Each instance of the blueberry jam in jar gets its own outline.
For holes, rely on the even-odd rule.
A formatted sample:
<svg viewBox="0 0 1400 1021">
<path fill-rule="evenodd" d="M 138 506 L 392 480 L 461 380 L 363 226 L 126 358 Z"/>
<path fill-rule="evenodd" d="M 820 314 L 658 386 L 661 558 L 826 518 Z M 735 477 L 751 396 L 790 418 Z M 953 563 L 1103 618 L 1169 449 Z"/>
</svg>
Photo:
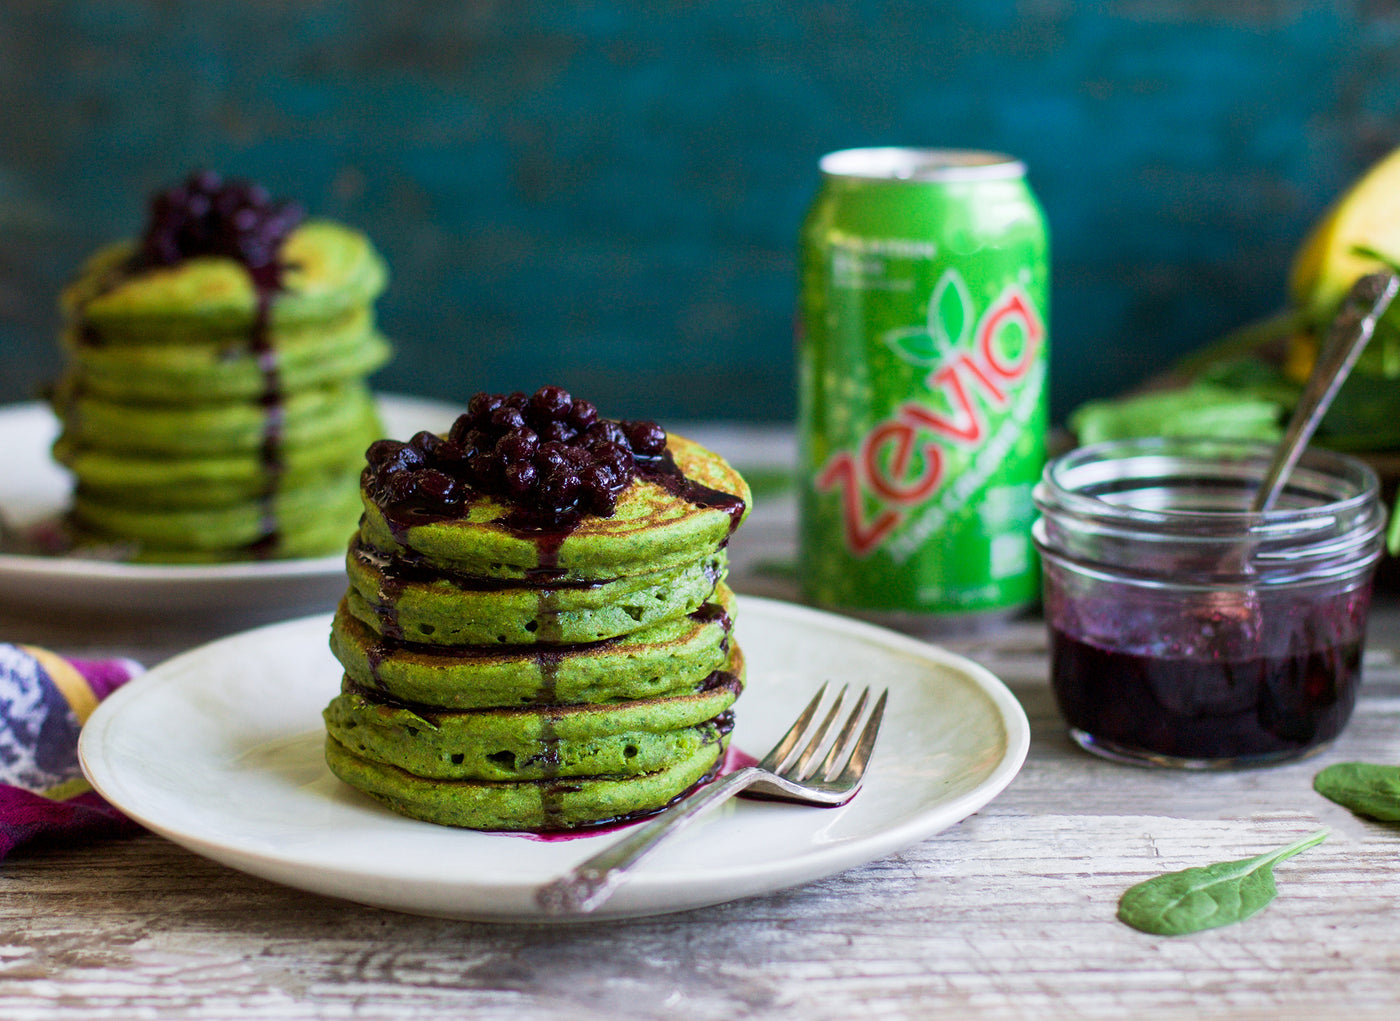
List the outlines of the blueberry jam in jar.
<svg viewBox="0 0 1400 1021">
<path fill-rule="evenodd" d="M 1044 606 L 1050 640 L 1052 690 L 1073 739 L 1088 751 L 1119 761 L 1199 769 L 1262 765 L 1294 759 L 1320 749 L 1341 733 L 1356 703 L 1372 578 L 1385 527 L 1374 474 L 1364 464 L 1344 455 L 1310 450 L 1295 469 L 1274 508 L 1261 515 L 1247 509 L 1273 452 L 1269 445 L 1215 440 L 1152 439 L 1119 441 L 1082 448 L 1050 462 L 1034 495 L 1041 516 L 1033 531 L 1044 567 Z"/>
</svg>

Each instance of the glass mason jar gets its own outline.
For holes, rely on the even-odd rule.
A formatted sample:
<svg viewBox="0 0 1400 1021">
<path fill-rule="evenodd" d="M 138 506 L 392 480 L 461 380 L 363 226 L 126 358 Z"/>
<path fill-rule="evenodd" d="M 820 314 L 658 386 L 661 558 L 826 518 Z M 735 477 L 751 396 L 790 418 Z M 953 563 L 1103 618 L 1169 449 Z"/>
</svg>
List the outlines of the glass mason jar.
<svg viewBox="0 0 1400 1021">
<path fill-rule="evenodd" d="M 1294 470 L 1272 510 L 1258 515 L 1247 509 L 1274 450 L 1264 443 L 1167 438 L 1108 442 L 1079 449 L 1048 463 L 1033 496 L 1041 516 L 1032 529 L 1044 568 L 1044 605 L 1050 640 L 1052 689 L 1073 739 L 1090 752 L 1121 761 L 1203 770 L 1276 763 L 1314 752 L 1336 737 L 1351 715 L 1356 700 L 1372 577 L 1382 547 L 1384 524 L 1376 476 L 1365 464 L 1344 455 L 1310 449 Z"/>
</svg>

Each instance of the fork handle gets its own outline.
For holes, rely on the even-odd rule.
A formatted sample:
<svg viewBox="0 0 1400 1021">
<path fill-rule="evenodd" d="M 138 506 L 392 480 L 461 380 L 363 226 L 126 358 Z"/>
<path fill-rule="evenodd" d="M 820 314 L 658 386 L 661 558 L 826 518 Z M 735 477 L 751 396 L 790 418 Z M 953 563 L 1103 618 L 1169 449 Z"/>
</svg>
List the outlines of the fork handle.
<svg viewBox="0 0 1400 1021">
<path fill-rule="evenodd" d="M 746 766 L 727 774 L 695 791 L 636 829 L 625 838 L 579 864 L 566 875 L 538 889 L 535 896 L 536 903 L 549 914 L 588 913 L 606 901 L 622 881 L 627 871 L 669 836 L 747 787 L 764 775 L 764 771 L 752 766 Z"/>
</svg>

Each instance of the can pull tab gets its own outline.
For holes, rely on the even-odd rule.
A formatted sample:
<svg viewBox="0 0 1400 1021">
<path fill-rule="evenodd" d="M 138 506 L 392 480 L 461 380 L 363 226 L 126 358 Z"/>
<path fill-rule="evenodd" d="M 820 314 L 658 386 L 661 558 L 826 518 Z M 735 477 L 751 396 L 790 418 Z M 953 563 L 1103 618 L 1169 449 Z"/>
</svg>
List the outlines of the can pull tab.
<svg viewBox="0 0 1400 1021">
<path fill-rule="evenodd" d="M 1283 437 L 1251 505 L 1251 512 L 1263 513 L 1270 509 L 1324 415 L 1374 333 L 1377 323 L 1400 290 L 1400 278 L 1394 271 L 1383 271 L 1361 277 L 1351 288 L 1333 321 Z"/>
</svg>

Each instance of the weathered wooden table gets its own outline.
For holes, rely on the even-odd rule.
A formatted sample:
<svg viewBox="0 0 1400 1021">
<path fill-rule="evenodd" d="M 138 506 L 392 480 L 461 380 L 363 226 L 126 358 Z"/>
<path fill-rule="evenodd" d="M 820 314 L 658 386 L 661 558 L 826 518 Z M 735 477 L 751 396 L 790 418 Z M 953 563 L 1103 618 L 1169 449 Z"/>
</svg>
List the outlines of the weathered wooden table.
<svg viewBox="0 0 1400 1021">
<path fill-rule="evenodd" d="M 1034 739 L 1024 768 L 1008 789 L 974 817 L 902 853 L 805 887 L 674 916 L 563 927 L 471 923 L 410 916 L 317 897 L 226 869 L 152 835 L 82 847 L 27 850 L 0 864 L 0 1019 L 56 1021 L 152 1018 L 210 1019 L 643 1018 L 731 1021 L 735 1018 L 1075 1017 L 1394 1018 L 1400 1009 L 1400 827 L 1363 820 L 1312 793 L 1311 776 L 1326 763 L 1355 759 L 1400 762 L 1400 601 L 1385 597 L 1375 611 L 1361 703 L 1341 740 L 1313 760 L 1266 770 L 1200 775 L 1122 767 L 1087 756 L 1064 737 L 1049 690 L 1044 635 L 1035 620 L 942 644 L 987 666 L 1010 686 L 1030 717 Z M 1114 920 L 1117 898 L 1128 885 L 1160 872 L 1257 854 L 1324 825 L 1333 828 L 1328 841 L 1278 868 L 1278 900 L 1243 924 L 1178 938 L 1148 937 Z M 130 652 L 149 664 L 247 621 L 71 621 L 10 608 L 0 613 L 0 640 L 38 641 L 71 653 Z M 763 503 L 733 545 L 734 577 L 740 590 L 782 596 L 789 585 L 770 564 L 791 557 L 793 508 L 782 498 Z"/>
</svg>

